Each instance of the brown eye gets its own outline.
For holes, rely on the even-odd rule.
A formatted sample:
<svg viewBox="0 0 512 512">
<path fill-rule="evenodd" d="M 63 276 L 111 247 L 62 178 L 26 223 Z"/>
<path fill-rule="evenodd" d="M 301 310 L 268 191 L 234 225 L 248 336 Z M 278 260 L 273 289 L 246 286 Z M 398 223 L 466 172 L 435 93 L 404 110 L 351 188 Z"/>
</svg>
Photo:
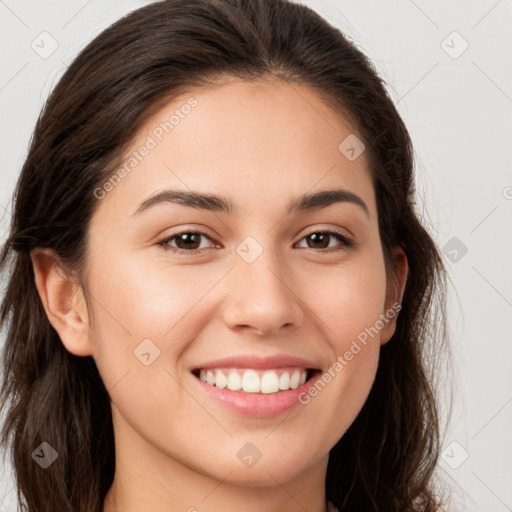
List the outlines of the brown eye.
<svg viewBox="0 0 512 512">
<path fill-rule="evenodd" d="M 176 240 L 177 247 L 181 249 L 198 249 L 200 244 L 200 240 L 202 235 L 195 233 L 184 233 L 174 237 Z"/>
<path fill-rule="evenodd" d="M 204 238 L 211 241 L 213 245 L 217 245 L 215 241 L 205 233 L 200 231 L 184 231 L 168 237 L 157 243 L 165 249 L 176 253 L 189 254 L 193 254 L 205 248 L 208 248 L 208 245 L 201 247 L 201 239 Z M 356 244 L 342 234 L 334 231 L 317 231 L 306 236 L 301 240 L 307 240 L 307 248 L 320 251 L 324 253 L 335 252 L 346 249 Z M 331 246 L 332 239 L 337 239 L 340 243 Z"/>
<path fill-rule="evenodd" d="M 331 252 L 344 249 L 350 247 L 354 245 L 352 241 L 348 239 L 345 235 L 334 231 L 317 231 L 319 232 L 314 232 L 304 237 L 303 240 L 307 240 L 308 248 L 317 250 L 321 250 L 323 252 Z M 330 241 L 334 238 L 338 239 L 341 243 L 342 247 L 326 250 L 330 245 Z"/>
<path fill-rule="evenodd" d="M 185 231 L 166 238 L 158 243 L 166 249 L 176 252 L 187 253 L 193 253 L 205 247 L 200 247 L 202 237 L 212 240 L 209 236 L 202 232 L 198 231 Z M 174 240 L 176 245 L 171 244 Z"/>
</svg>

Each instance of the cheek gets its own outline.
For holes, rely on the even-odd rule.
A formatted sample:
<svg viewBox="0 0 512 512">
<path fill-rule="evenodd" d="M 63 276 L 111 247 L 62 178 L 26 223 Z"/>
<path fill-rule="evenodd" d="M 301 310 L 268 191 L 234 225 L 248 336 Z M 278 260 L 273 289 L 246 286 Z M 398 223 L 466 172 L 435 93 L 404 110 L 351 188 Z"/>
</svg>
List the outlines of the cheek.
<svg viewBox="0 0 512 512">
<path fill-rule="evenodd" d="M 307 292 L 310 307 L 315 309 L 318 316 L 323 320 L 322 324 L 325 328 L 326 338 L 330 340 L 337 354 L 344 352 L 359 335 L 376 324 L 384 310 L 386 287 L 386 280 L 384 264 L 382 259 L 369 255 L 363 255 L 358 259 L 354 259 L 336 269 L 331 269 L 328 274 L 316 276 L 315 281 L 319 285 Z M 372 337 L 379 339 L 378 335 Z"/>
<path fill-rule="evenodd" d="M 312 418 L 324 418 L 323 422 L 315 424 L 316 434 L 324 437 L 333 446 L 354 421 L 364 404 L 372 387 L 379 362 L 380 346 L 380 335 L 375 326 L 381 315 L 385 298 L 385 286 L 384 269 L 377 260 L 373 264 L 357 270 L 353 268 L 340 272 L 339 279 L 325 280 L 324 293 L 318 293 L 309 298 L 318 306 L 315 310 L 323 322 L 319 322 L 323 330 L 324 336 L 330 345 L 330 362 L 320 378 L 301 398 L 309 409 L 308 415 Z"/>
<path fill-rule="evenodd" d="M 165 337 L 174 338 L 174 334 L 192 309 L 211 286 L 208 272 L 194 271 L 192 266 L 183 267 L 167 265 L 161 262 L 157 264 L 145 262 L 138 258 L 120 258 L 104 265 L 112 271 L 105 274 L 97 271 L 90 273 L 96 276 L 90 287 L 93 294 L 101 299 L 97 303 L 95 309 L 99 311 L 95 324 L 98 330 L 104 329 L 122 332 L 129 335 L 133 342 L 137 339 L 154 338 L 159 340 Z"/>
<path fill-rule="evenodd" d="M 151 379 L 158 367 L 162 373 L 164 366 L 164 360 L 174 360 L 184 348 L 179 344 L 194 334 L 187 323 L 188 313 L 199 299 L 197 289 L 186 282 L 185 276 L 177 269 L 157 269 L 155 265 L 145 264 L 138 259 L 109 254 L 104 250 L 99 257 L 90 256 L 89 287 L 90 307 L 93 313 L 91 320 L 94 358 L 107 389 L 111 388 L 129 373 L 128 380 L 140 379 L 141 383 Z M 144 366 L 144 359 L 151 361 L 150 365 Z M 139 371 L 152 370 L 139 376 Z"/>
<path fill-rule="evenodd" d="M 310 306 L 321 320 L 318 324 L 322 327 L 325 339 L 329 342 L 332 354 L 329 375 L 324 374 L 327 385 L 330 390 L 333 405 L 339 402 L 339 397 L 343 396 L 344 407 L 331 412 L 336 415 L 352 410 L 354 416 L 363 404 L 366 397 L 370 390 L 378 364 L 380 349 L 380 331 L 382 314 L 384 309 L 386 290 L 386 280 L 384 263 L 376 251 L 352 260 L 335 272 L 315 280 L 319 285 L 314 293 L 309 291 Z"/>
</svg>

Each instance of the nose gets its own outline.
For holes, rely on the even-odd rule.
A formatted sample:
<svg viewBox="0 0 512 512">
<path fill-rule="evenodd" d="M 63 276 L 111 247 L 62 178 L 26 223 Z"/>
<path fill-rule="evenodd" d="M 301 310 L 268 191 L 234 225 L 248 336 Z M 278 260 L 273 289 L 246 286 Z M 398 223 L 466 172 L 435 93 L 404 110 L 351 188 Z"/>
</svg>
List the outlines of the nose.
<svg viewBox="0 0 512 512">
<path fill-rule="evenodd" d="M 294 290 L 292 274 L 292 270 L 289 264 L 281 263 L 273 251 L 265 249 L 256 260 L 250 263 L 235 254 L 234 267 L 229 276 L 229 280 L 227 284 L 229 297 L 224 304 L 224 321 L 230 328 L 251 330 L 262 335 L 270 335 L 282 329 L 291 330 L 298 327 L 302 322 L 304 317 L 304 303 Z"/>
</svg>

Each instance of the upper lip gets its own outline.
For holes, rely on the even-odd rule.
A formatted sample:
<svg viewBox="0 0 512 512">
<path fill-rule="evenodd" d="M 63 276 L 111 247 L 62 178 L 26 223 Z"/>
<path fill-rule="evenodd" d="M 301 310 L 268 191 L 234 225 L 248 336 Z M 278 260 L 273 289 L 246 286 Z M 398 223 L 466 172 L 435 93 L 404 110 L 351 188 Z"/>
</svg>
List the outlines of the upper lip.
<svg viewBox="0 0 512 512">
<path fill-rule="evenodd" d="M 302 367 L 308 369 L 320 369 L 319 365 L 312 361 L 294 356 L 283 354 L 278 354 L 273 356 L 262 357 L 254 355 L 240 355 L 219 359 L 201 364 L 194 367 L 192 371 L 200 369 L 219 368 L 233 367 L 236 368 L 253 368 L 257 369 L 266 368 L 295 367 Z"/>
</svg>

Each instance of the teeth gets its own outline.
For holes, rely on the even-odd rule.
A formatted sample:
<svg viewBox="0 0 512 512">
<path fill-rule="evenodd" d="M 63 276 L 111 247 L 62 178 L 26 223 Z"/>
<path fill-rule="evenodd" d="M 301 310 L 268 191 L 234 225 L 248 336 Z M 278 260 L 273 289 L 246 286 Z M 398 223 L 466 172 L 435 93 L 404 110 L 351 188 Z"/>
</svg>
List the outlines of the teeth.
<svg viewBox="0 0 512 512">
<path fill-rule="evenodd" d="M 300 379 L 300 373 L 297 371 L 292 374 L 290 378 L 290 386 L 292 389 L 296 389 L 299 385 Z"/>
<path fill-rule="evenodd" d="M 238 372 L 230 372 L 229 375 L 228 379 L 227 384 L 228 389 L 235 391 L 241 390 L 243 386 L 242 379 L 242 378 Z"/>
<path fill-rule="evenodd" d="M 224 375 L 220 370 L 217 370 L 215 374 L 215 384 L 218 388 L 222 389 L 226 387 L 227 385 L 227 379 Z"/>
<path fill-rule="evenodd" d="M 279 391 L 279 378 L 275 372 L 266 372 L 261 379 L 261 393 L 274 393 Z"/>
<path fill-rule="evenodd" d="M 233 391 L 241 391 L 245 393 L 258 393 L 269 394 L 296 388 L 305 383 L 307 376 L 307 370 L 300 368 L 281 371 L 272 370 L 264 371 L 259 371 L 252 369 L 216 369 L 200 370 L 199 377 L 202 381 L 208 384 L 222 389 L 226 388 Z"/>
<path fill-rule="evenodd" d="M 290 377 L 290 376 L 288 372 L 283 372 L 279 379 L 279 389 L 281 390 L 285 390 L 289 389 Z"/>
<path fill-rule="evenodd" d="M 243 387 L 243 391 L 247 393 L 249 392 L 255 393 L 259 393 L 261 389 L 260 379 L 256 371 L 252 370 L 247 370 L 244 374 L 242 379 Z"/>
</svg>

